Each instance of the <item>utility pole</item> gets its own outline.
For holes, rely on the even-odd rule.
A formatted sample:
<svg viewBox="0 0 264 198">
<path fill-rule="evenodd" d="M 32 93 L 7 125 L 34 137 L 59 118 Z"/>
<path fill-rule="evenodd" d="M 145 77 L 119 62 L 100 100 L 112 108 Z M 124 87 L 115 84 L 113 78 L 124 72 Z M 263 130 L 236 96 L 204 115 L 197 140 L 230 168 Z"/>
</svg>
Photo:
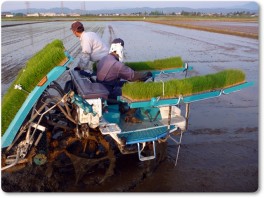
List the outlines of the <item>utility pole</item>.
<svg viewBox="0 0 264 198">
<path fill-rule="evenodd" d="M 61 15 L 65 14 L 64 13 L 64 3 L 65 2 L 61 1 Z"/>
<path fill-rule="evenodd" d="M 27 14 L 29 14 L 30 4 L 31 3 L 27 1 L 25 2 L 26 6 L 26 10 Z"/>
<path fill-rule="evenodd" d="M 85 15 L 86 13 L 85 1 L 84 0 L 81 4 L 81 12 L 82 10 L 81 15 Z"/>
</svg>

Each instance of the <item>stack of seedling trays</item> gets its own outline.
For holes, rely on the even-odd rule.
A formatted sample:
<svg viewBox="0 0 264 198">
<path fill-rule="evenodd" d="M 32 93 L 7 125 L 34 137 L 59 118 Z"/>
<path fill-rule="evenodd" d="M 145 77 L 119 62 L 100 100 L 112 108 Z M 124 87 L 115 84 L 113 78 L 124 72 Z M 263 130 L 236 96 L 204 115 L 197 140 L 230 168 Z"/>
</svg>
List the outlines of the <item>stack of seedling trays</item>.
<svg viewBox="0 0 264 198">
<path fill-rule="evenodd" d="M 59 65 L 63 65 L 67 60 L 67 58 L 64 51 L 65 51 L 62 41 L 58 40 L 54 40 L 54 41 L 46 45 L 42 50 L 35 54 L 32 58 L 28 60 L 24 68 L 21 69 L 17 77 L 7 91 L 3 98 L 2 103 L 2 114 L 1 131 L 1 135 L 3 135 L 8 127 L 27 98 L 32 90 L 36 87 L 47 74 L 55 67 Z"/>
<path fill-rule="evenodd" d="M 217 73 L 200 76 L 198 76 L 182 79 L 172 79 L 165 82 L 138 82 L 126 83 L 122 88 L 122 97 L 132 102 L 141 101 L 146 101 L 152 98 L 160 97 L 160 99 L 164 99 L 177 98 L 181 97 L 194 95 L 212 91 L 225 89 L 231 87 L 245 83 L 245 74 L 243 71 L 236 69 L 227 69 Z M 183 63 L 180 57 L 173 57 L 173 58 L 158 60 L 152 62 L 148 62 L 128 63 L 127 65 L 135 70 L 140 71 L 144 70 L 146 71 L 163 70 L 175 68 L 179 68 L 183 67 Z M 174 63 L 177 62 L 177 64 Z"/>
<path fill-rule="evenodd" d="M 172 57 L 161 59 L 157 59 L 153 61 L 137 62 L 128 62 L 124 64 L 129 67 L 136 71 L 146 71 L 161 70 L 165 70 L 181 68 L 183 67 L 183 62 L 181 58 L 182 57 L 177 56 L 176 57 Z"/>
</svg>

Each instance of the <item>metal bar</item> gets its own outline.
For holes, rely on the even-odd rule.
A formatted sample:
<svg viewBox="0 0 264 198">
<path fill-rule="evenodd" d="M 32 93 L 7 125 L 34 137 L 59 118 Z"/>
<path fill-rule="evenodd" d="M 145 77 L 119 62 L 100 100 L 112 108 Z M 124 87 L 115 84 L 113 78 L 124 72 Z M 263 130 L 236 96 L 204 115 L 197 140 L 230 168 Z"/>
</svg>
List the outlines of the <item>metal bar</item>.
<svg viewBox="0 0 264 198">
<path fill-rule="evenodd" d="M 155 141 L 152 141 L 153 149 L 153 155 L 147 156 L 145 157 L 141 155 L 142 150 L 143 152 L 144 146 L 143 149 L 140 149 L 140 143 L 137 143 L 138 149 L 138 156 L 140 161 L 145 161 L 153 159 L 157 158 L 156 157 L 156 152 L 155 145 Z"/>
<path fill-rule="evenodd" d="M 2 168 L 1 167 L 1 171 L 3 171 L 9 168 L 14 166 L 18 163 L 19 159 L 19 155 L 20 151 L 18 148 L 17 153 L 17 154 L 14 162 L 11 164 Z"/>
<path fill-rule="evenodd" d="M 187 103 L 186 106 L 185 118 L 186 120 L 185 130 L 187 130 L 188 126 L 189 119 L 190 107 L 190 103 Z"/>
<path fill-rule="evenodd" d="M 20 132 L 15 139 L 8 147 L 6 151 L 9 151 L 20 137 L 22 134 L 26 132 L 26 128 L 28 127 L 31 122 L 33 122 L 34 119 L 38 116 L 39 116 L 39 115 L 38 111 L 37 113 L 34 113 L 30 120 L 22 127 L 21 126 Z M 44 103 L 40 108 L 39 110 L 40 112 L 45 108 L 47 104 Z M 32 112 L 34 112 L 33 110 Z"/>
<path fill-rule="evenodd" d="M 154 78 L 157 74 L 158 75 L 162 73 L 166 74 L 169 73 L 175 73 L 182 72 L 187 69 L 184 67 L 180 67 L 182 68 L 178 68 L 163 70 L 159 70 L 151 71 L 151 72 Z M 189 65 L 188 70 L 192 70 L 194 68 L 190 66 Z"/>
<path fill-rule="evenodd" d="M 179 143 L 176 157 L 175 164 L 175 168 L 177 165 L 179 154 L 180 149 L 181 145 L 182 135 L 183 132 L 181 132 L 180 140 Z"/>
</svg>

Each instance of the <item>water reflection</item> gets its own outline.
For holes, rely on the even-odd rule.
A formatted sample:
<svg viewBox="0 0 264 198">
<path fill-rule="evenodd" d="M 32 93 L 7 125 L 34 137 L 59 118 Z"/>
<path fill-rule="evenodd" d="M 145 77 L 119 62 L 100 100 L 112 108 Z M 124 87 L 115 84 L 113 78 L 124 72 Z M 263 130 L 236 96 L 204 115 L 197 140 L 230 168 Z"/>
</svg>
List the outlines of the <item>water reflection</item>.
<svg viewBox="0 0 264 198">
<path fill-rule="evenodd" d="M 32 24 L 30 24 L 28 25 L 29 31 L 28 29 L 30 40 L 30 44 L 33 48 L 34 46 L 34 40 L 33 37 L 34 37 L 33 33 L 34 35 L 33 30 Z"/>
</svg>

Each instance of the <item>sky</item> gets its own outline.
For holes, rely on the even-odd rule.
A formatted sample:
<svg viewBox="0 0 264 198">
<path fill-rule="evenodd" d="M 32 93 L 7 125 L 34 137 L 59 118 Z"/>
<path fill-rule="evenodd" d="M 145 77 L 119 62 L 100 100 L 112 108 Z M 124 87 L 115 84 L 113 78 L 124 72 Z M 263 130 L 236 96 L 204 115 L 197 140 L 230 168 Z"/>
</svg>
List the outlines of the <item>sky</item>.
<svg viewBox="0 0 264 198">
<path fill-rule="evenodd" d="M 235 6 L 244 5 L 250 1 L 242 1 L 244 0 L 236 1 L 225 1 L 221 0 L 217 1 L 207 1 L 209 0 L 199 1 L 195 0 L 189 1 L 169 0 L 165 1 L 159 0 L 161 1 L 152 1 L 148 0 L 142 1 L 143 0 L 125 1 L 111 1 L 107 0 L 101 1 L 103 0 L 91 1 L 50 1 L 51 0 L 44 1 L 36 0 L 34 1 L 8 0 L 1 1 L 1 11 L 10 11 L 20 9 L 26 9 L 27 7 L 26 1 L 29 2 L 29 8 L 45 8 L 45 9 L 57 7 L 61 7 L 61 6 L 73 9 L 84 9 L 88 10 L 109 9 L 127 8 L 144 7 L 150 7 L 154 8 L 167 7 L 178 7 L 201 8 L 206 8 L 227 7 L 231 7 Z"/>
</svg>

